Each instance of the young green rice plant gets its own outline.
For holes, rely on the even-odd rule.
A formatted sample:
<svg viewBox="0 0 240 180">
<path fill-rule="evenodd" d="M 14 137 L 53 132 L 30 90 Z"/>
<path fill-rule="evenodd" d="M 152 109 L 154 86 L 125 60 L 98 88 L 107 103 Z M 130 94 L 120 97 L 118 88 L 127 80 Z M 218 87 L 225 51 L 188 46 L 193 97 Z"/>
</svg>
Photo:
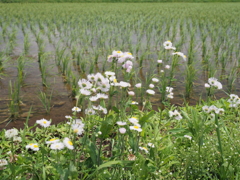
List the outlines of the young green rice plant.
<svg viewBox="0 0 240 180">
<path fill-rule="evenodd" d="M 191 93 L 193 88 L 193 83 L 196 78 L 196 70 L 193 65 L 193 64 L 189 65 L 185 68 L 187 68 L 186 70 L 185 85 L 185 96 L 186 98 L 190 98 Z"/>
<path fill-rule="evenodd" d="M 188 65 L 191 65 L 193 63 L 194 57 L 194 45 L 196 30 L 194 29 L 192 29 L 190 33 L 190 39 L 188 51 Z"/>
<path fill-rule="evenodd" d="M 45 110 L 47 114 L 49 114 L 51 110 L 52 106 L 51 107 L 51 102 L 53 93 L 53 89 L 49 95 L 48 95 L 44 92 L 41 91 L 38 95 L 38 97 L 41 102 L 42 103 Z"/>
<path fill-rule="evenodd" d="M 8 105 L 9 107 L 10 118 L 15 119 L 17 119 L 19 115 L 20 109 L 20 83 L 17 81 L 16 81 L 12 84 L 11 80 L 9 83 L 9 91 L 10 89 L 9 95 L 10 101 Z"/>
<path fill-rule="evenodd" d="M 61 49 L 59 42 L 56 49 L 55 58 L 55 60 L 57 65 L 60 66 L 61 62 L 64 57 L 64 52 L 65 54 L 66 47 L 62 48 Z"/>
<path fill-rule="evenodd" d="M 228 78 L 227 76 L 228 83 L 228 87 L 227 85 L 228 89 L 228 93 L 229 93 L 233 92 L 234 88 L 234 84 L 237 79 L 239 73 L 237 69 L 238 68 L 232 68 L 230 71 Z"/>
<path fill-rule="evenodd" d="M 69 67 L 70 58 L 67 54 L 65 57 L 64 56 L 61 62 L 61 71 L 63 75 L 66 75 L 67 71 L 71 69 L 67 68 Z"/>
<path fill-rule="evenodd" d="M 39 68 L 41 73 L 42 81 L 42 85 L 46 87 L 47 87 L 47 69 L 48 65 L 47 64 L 47 59 L 48 55 L 49 54 L 45 53 L 41 55 L 41 59 L 39 63 Z"/>
<path fill-rule="evenodd" d="M 29 37 L 29 33 L 25 33 L 24 40 L 24 55 L 27 55 L 29 51 L 30 46 Z"/>
<path fill-rule="evenodd" d="M 21 56 L 17 59 L 17 63 L 18 77 L 18 81 L 21 85 L 22 84 L 26 74 L 24 71 L 24 70 L 26 63 L 26 57 L 22 56 Z"/>
</svg>

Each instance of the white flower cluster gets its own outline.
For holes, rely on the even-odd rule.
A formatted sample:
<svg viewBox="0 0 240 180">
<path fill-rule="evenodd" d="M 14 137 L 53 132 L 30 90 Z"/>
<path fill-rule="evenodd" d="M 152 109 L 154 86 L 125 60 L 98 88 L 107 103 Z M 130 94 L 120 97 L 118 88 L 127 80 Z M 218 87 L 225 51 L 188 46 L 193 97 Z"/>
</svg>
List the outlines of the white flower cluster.
<svg viewBox="0 0 240 180">
<path fill-rule="evenodd" d="M 172 111 L 169 111 L 169 117 L 172 117 L 177 120 L 181 120 L 182 118 L 181 114 L 176 110 Z"/>
<path fill-rule="evenodd" d="M 212 77 L 208 79 L 208 83 L 205 83 L 205 87 L 208 88 L 213 87 L 218 89 L 222 89 L 222 85 L 216 78 Z"/>
<path fill-rule="evenodd" d="M 207 107 L 206 105 L 202 107 L 202 110 L 206 113 L 210 113 L 223 114 L 224 113 L 224 109 L 222 108 L 218 108 L 215 106 L 214 105 L 208 106 Z"/>
<path fill-rule="evenodd" d="M 108 62 L 117 61 L 117 63 L 122 64 L 122 67 L 127 70 L 126 71 L 126 72 L 130 72 L 133 66 L 132 60 L 134 59 L 134 58 L 130 52 L 115 51 L 115 50 L 111 53 L 113 54 L 108 56 L 108 60 L 107 60 Z"/>
<path fill-rule="evenodd" d="M 228 99 L 229 104 L 230 103 L 229 107 L 238 107 L 239 103 L 240 105 L 240 100 L 238 96 L 239 95 L 231 94 L 230 95 L 230 99 Z"/>
<path fill-rule="evenodd" d="M 80 119 L 77 119 L 73 121 L 71 125 L 71 127 L 74 133 L 76 133 L 78 135 L 82 135 L 82 134 L 84 131 L 84 125 Z"/>
<path fill-rule="evenodd" d="M 172 99 L 173 99 L 174 92 L 173 94 L 173 91 L 172 93 L 173 89 L 172 87 L 166 87 L 166 94 L 167 92 L 166 97 Z"/>
<path fill-rule="evenodd" d="M 54 150 L 61 150 L 65 148 L 63 147 L 67 147 L 67 148 L 72 150 L 73 149 L 74 149 L 73 143 L 72 142 L 69 138 L 65 137 L 63 141 L 64 142 L 60 142 L 60 140 L 56 138 L 53 138 L 48 141 L 46 141 L 46 144 L 50 144 L 50 148 Z"/>
<path fill-rule="evenodd" d="M 176 50 L 175 46 L 174 48 L 172 42 L 168 40 L 169 41 L 165 41 L 163 44 L 164 48 L 168 50 Z M 183 54 L 185 53 L 179 52 L 175 52 L 171 54 L 173 55 L 177 55 L 183 58 L 184 61 L 186 61 L 186 57 L 187 59 L 186 55 Z"/>
<path fill-rule="evenodd" d="M 98 73 L 94 74 L 89 74 L 87 77 L 87 79 L 80 79 L 78 82 L 78 84 L 80 88 L 80 93 L 83 95 L 88 96 L 101 92 L 108 92 L 110 88 L 110 83 L 109 79 L 104 77 L 101 73 Z M 97 98 L 101 98 L 101 95 L 98 95 Z"/>
<path fill-rule="evenodd" d="M 15 142 L 21 142 L 22 140 L 22 138 L 18 136 L 18 130 L 14 128 L 12 129 L 6 130 L 5 132 L 5 136 L 7 139 L 11 139 Z"/>
<path fill-rule="evenodd" d="M 27 145 L 26 144 L 26 149 L 30 149 L 34 151 L 38 151 L 39 149 L 39 145 L 36 143 L 31 143 Z"/>
<path fill-rule="evenodd" d="M 141 126 L 138 122 L 139 122 L 137 118 L 135 117 L 130 118 L 129 120 L 133 125 L 134 126 L 130 126 L 130 130 L 134 130 L 140 132 L 142 131 Z"/>
</svg>

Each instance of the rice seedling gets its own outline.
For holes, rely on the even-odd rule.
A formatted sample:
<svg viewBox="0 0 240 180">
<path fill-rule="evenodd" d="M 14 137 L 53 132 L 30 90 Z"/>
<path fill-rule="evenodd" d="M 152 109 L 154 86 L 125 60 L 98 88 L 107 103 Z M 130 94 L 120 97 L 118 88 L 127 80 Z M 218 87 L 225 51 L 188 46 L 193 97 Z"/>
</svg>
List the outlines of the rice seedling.
<svg viewBox="0 0 240 180">
<path fill-rule="evenodd" d="M 53 93 L 53 89 L 49 95 L 48 95 L 44 92 L 41 91 L 38 95 L 38 97 L 42 104 L 47 114 L 49 114 L 51 109 L 52 108 L 51 103 Z"/>
</svg>

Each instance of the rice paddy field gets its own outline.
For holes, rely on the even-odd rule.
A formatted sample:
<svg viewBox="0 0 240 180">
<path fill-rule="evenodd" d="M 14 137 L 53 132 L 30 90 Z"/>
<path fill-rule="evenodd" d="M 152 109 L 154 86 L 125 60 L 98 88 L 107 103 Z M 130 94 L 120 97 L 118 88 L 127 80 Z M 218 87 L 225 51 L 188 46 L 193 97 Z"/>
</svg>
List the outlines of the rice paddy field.
<svg viewBox="0 0 240 180">
<path fill-rule="evenodd" d="M 52 3 L 19 4 L 0 4 L 0 135 L 1 142 L 0 157 L 0 176 L 4 179 L 144 179 L 239 179 L 240 142 L 239 133 L 239 110 L 240 78 L 239 74 L 240 60 L 240 3 L 77 3 Z"/>
</svg>

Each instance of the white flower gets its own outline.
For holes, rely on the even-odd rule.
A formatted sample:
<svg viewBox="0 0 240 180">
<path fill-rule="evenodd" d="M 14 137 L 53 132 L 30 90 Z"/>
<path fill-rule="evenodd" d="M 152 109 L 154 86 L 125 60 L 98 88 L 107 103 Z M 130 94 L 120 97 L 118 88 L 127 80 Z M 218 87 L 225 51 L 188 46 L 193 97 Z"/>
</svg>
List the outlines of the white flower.
<svg viewBox="0 0 240 180">
<path fill-rule="evenodd" d="M 84 128 L 85 125 L 84 125 L 80 119 L 77 119 L 72 122 L 72 126 L 77 126 L 83 128 Z"/>
<path fill-rule="evenodd" d="M 22 142 L 22 138 L 20 137 L 14 136 L 13 139 L 14 142 Z"/>
<path fill-rule="evenodd" d="M 101 93 L 99 93 L 96 95 L 98 99 L 108 99 L 108 95 Z"/>
<path fill-rule="evenodd" d="M 190 141 L 192 138 L 192 137 L 188 135 L 184 135 L 184 137 L 189 139 Z"/>
<path fill-rule="evenodd" d="M 88 77 L 87 78 L 90 82 L 94 82 L 95 80 L 95 74 L 90 74 L 86 76 Z M 92 85 L 89 85 L 89 87 L 93 85 L 90 83 Z"/>
<path fill-rule="evenodd" d="M 107 71 L 104 73 L 107 77 L 115 76 L 115 72 Z"/>
<path fill-rule="evenodd" d="M 51 144 L 59 142 L 61 140 L 54 138 L 53 138 L 48 141 L 46 141 L 46 144 Z"/>
<path fill-rule="evenodd" d="M 135 117 L 133 117 L 129 119 L 130 122 L 135 125 L 136 124 L 139 122 L 137 118 Z"/>
<path fill-rule="evenodd" d="M 119 128 L 119 131 L 121 134 L 125 134 L 126 133 L 126 129 L 124 128 Z"/>
<path fill-rule="evenodd" d="M 122 56 L 123 54 L 123 52 L 121 51 L 115 51 L 115 49 L 112 53 L 112 56 L 117 58 Z"/>
<path fill-rule="evenodd" d="M 152 78 L 152 81 L 156 83 L 159 82 L 159 79 L 155 78 Z"/>
<path fill-rule="evenodd" d="M 86 89 L 80 89 L 80 93 L 83 95 L 87 96 L 91 95 L 91 91 L 90 91 Z"/>
<path fill-rule="evenodd" d="M 64 138 L 63 143 L 67 148 L 71 150 L 75 148 L 74 147 L 72 142 L 69 138 L 65 137 L 67 138 Z"/>
<path fill-rule="evenodd" d="M 52 121 L 49 121 L 43 118 L 44 119 L 38 120 L 37 119 L 36 123 L 45 128 L 50 126 L 51 122 Z"/>
<path fill-rule="evenodd" d="M 139 149 L 145 151 L 145 153 L 149 153 L 148 149 L 145 147 L 139 147 Z"/>
<path fill-rule="evenodd" d="M 168 93 L 166 97 L 170 99 L 173 99 L 173 93 L 169 93 L 169 95 Z"/>
<path fill-rule="evenodd" d="M 154 88 L 155 87 L 154 84 L 149 84 L 149 88 Z"/>
<path fill-rule="evenodd" d="M 2 167 L 8 164 L 8 162 L 4 159 L 0 159 L 0 167 Z"/>
<path fill-rule="evenodd" d="M 112 62 L 113 58 L 114 58 L 113 55 L 109 55 L 107 60 L 108 62 Z"/>
<path fill-rule="evenodd" d="M 118 121 L 117 120 L 117 124 L 120 126 L 126 125 L 127 123 L 126 122 Z"/>
<path fill-rule="evenodd" d="M 150 89 L 149 89 L 145 92 L 151 95 L 154 95 L 155 93 L 156 92 Z"/>
<path fill-rule="evenodd" d="M 142 131 L 141 126 L 139 124 L 138 126 L 136 125 L 132 126 L 130 126 L 130 130 L 134 130 L 140 132 Z"/>
<path fill-rule="evenodd" d="M 60 150 L 64 149 L 64 144 L 62 142 L 59 142 L 51 144 L 50 148 L 53 150 Z"/>
<path fill-rule="evenodd" d="M 80 112 L 82 110 L 78 107 L 73 107 L 72 110 L 74 112 Z"/>
<path fill-rule="evenodd" d="M 205 88 L 210 88 L 210 85 L 207 83 L 205 83 Z"/>
<path fill-rule="evenodd" d="M 5 132 L 5 136 L 6 138 L 10 139 L 18 135 L 18 130 L 14 128 L 12 129 L 6 130 Z"/>
<path fill-rule="evenodd" d="M 163 63 L 163 60 L 158 60 L 156 61 L 160 64 Z"/>
<path fill-rule="evenodd" d="M 202 109 L 205 113 L 209 113 L 209 107 L 205 105 L 205 106 L 202 107 Z"/>
<path fill-rule="evenodd" d="M 147 145 L 152 148 L 154 148 L 156 146 L 152 143 L 148 143 Z"/>
<path fill-rule="evenodd" d="M 171 87 L 166 87 L 166 92 L 167 92 L 171 93 L 173 90 L 173 88 Z"/>
<path fill-rule="evenodd" d="M 142 84 L 141 86 L 141 83 L 137 83 L 135 86 L 135 87 L 140 88 L 141 88 Z"/>
<path fill-rule="evenodd" d="M 139 102 L 132 101 L 131 104 L 133 105 L 137 105 L 138 103 Z"/>
<path fill-rule="evenodd" d="M 68 115 L 64 117 L 67 119 L 72 119 L 72 117 Z"/>
<path fill-rule="evenodd" d="M 128 95 L 130 96 L 134 96 L 136 94 L 132 91 L 128 91 Z"/>
<path fill-rule="evenodd" d="M 166 65 L 165 67 L 166 69 L 170 69 L 170 65 Z"/>
<path fill-rule="evenodd" d="M 224 109 L 223 108 L 219 108 L 215 110 L 215 113 L 218 114 L 223 114 L 224 113 Z"/>
<path fill-rule="evenodd" d="M 94 109 L 90 108 L 86 109 L 85 110 L 85 114 L 89 115 L 93 115 L 97 113 L 96 112 Z"/>
<path fill-rule="evenodd" d="M 78 81 L 78 86 L 79 84 L 80 89 L 91 89 L 92 87 L 92 83 L 89 81 L 85 79 L 82 79 Z"/>
<path fill-rule="evenodd" d="M 181 114 L 176 110 L 172 111 L 169 111 L 169 116 L 172 117 L 177 120 L 181 120 L 182 118 Z"/>
<path fill-rule="evenodd" d="M 164 48 L 168 47 L 172 47 L 172 42 L 168 40 L 169 41 L 165 41 L 163 44 Z"/>
<path fill-rule="evenodd" d="M 82 135 L 82 134 L 84 131 L 83 126 L 79 126 L 78 124 L 73 124 L 72 127 L 73 132 L 77 134 L 78 135 Z"/>
<path fill-rule="evenodd" d="M 121 66 L 126 69 L 128 69 L 131 65 L 131 69 L 133 65 L 132 61 L 127 61 Z"/>
<path fill-rule="evenodd" d="M 99 99 L 98 98 L 97 96 L 91 96 L 89 99 L 90 101 L 95 102 Z"/>
<path fill-rule="evenodd" d="M 121 81 L 120 80 L 119 86 L 124 88 L 129 87 L 131 87 L 130 83 L 125 82 Z"/>
<path fill-rule="evenodd" d="M 212 77 L 208 79 L 208 81 L 209 85 L 214 87 L 218 89 L 222 89 L 222 85 L 216 78 Z"/>
<path fill-rule="evenodd" d="M 39 145 L 36 143 L 32 143 L 27 145 L 26 144 L 26 149 L 30 149 L 34 151 L 38 151 L 39 149 Z"/>
<path fill-rule="evenodd" d="M 177 55 L 182 57 L 184 61 L 185 60 L 186 62 L 186 55 L 185 55 L 181 52 L 176 52 L 171 54 L 176 55 Z"/>
</svg>

